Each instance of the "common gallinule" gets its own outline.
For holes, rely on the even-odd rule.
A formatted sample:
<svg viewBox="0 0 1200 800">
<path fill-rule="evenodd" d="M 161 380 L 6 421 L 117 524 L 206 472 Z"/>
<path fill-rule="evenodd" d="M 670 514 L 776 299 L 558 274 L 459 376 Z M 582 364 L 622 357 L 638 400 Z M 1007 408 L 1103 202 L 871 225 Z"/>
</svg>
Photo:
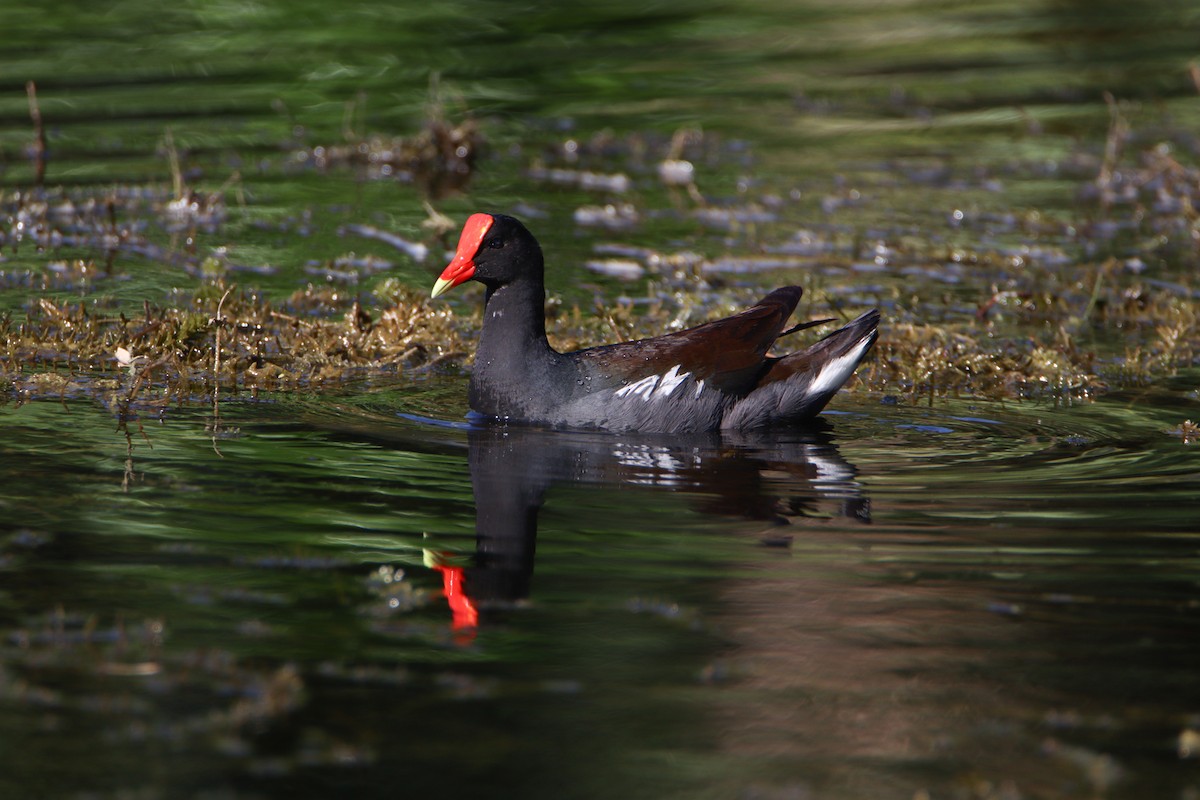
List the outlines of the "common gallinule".
<svg viewBox="0 0 1200 800">
<path fill-rule="evenodd" d="M 816 416 L 853 372 L 876 339 L 879 311 L 871 310 L 802 351 L 777 358 L 767 353 L 779 337 L 818 323 L 803 324 L 784 329 L 803 292 L 800 286 L 777 288 L 751 308 L 730 317 L 667 335 L 564 353 L 556 352 L 547 341 L 544 314 L 544 259 L 538 242 L 519 220 L 505 215 L 476 213 L 467 219 L 454 256 L 432 290 L 433 297 L 472 278 L 486 285 L 484 320 L 469 389 L 470 406 L 476 413 L 501 420 L 574 428 L 594 428 L 618 431 L 674 432 L 757 429 L 794 424 Z"/>
</svg>

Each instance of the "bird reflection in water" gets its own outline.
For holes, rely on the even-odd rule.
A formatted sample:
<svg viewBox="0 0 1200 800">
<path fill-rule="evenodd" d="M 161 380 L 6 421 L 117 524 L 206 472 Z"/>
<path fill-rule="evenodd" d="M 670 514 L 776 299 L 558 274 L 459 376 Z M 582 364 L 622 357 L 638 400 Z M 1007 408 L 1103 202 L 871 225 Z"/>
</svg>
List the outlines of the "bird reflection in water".
<svg viewBox="0 0 1200 800">
<path fill-rule="evenodd" d="M 669 491 L 687 491 L 703 513 L 789 525 L 810 516 L 836 516 L 870 522 L 869 500 L 856 480 L 856 471 L 833 442 L 830 425 L 820 419 L 802 429 L 766 434 L 712 434 L 688 436 L 615 435 L 600 433 L 551 431 L 530 427 L 486 425 L 469 431 L 469 463 L 476 509 L 476 551 L 471 566 L 455 565 L 431 552 L 426 561 L 441 574 L 455 629 L 467 639 L 479 625 L 481 612 L 510 606 L 530 596 L 539 512 L 552 485 L 573 483 L 654 487 Z M 777 534 L 764 537 L 764 545 L 785 545 L 791 537 Z"/>
</svg>

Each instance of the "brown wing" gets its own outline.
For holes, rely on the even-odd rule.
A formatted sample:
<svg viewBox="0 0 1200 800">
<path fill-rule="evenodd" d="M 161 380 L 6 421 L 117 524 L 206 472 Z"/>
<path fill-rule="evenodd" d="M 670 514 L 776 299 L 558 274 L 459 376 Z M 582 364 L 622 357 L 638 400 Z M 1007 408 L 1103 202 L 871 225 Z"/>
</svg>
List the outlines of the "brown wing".
<svg viewBox="0 0 1200 800">
<path fill-rule="evenodd" d="M 767 366 L 766 353 L 783 331 L 802 294 L 802 287 L 790 286 L 775 290 L 752 307 L 733 316 L 667 335 L 588 349 L 568 354 L 579 361 L 589 375 L 605 379 L 611 376 L 611 385 L 635 381 L 650 375 L 661 375 L 677 365 L 679 373 L 689 373 L 697 380 L 703 380 L 727 393 L 741 396 L 752 389 Z"/>
</svg>

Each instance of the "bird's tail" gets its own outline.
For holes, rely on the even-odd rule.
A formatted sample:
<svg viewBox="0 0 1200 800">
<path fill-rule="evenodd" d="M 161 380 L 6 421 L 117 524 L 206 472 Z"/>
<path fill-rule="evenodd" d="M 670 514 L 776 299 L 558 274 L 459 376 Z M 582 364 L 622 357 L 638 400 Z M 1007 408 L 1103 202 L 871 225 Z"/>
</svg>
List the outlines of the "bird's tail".
<svg viewBox="0 0 1200 800">
<path fill-rule="evenodd" d="M 878 310 L 870 310 L 802 351 L 785 356 L 773 362 L 753 391 L 733 405 L 722 420 L 722 429 L 743 430 L 798 423 L 816 416 L 853 373 L 876 340 L 880 314 Z"/>
</svg>

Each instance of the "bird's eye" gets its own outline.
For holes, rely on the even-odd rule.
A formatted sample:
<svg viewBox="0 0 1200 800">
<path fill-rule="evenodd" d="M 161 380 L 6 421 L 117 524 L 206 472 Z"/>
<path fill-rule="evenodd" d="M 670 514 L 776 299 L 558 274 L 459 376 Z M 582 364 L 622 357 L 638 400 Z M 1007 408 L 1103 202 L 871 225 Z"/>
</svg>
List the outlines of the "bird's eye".
<svg viewBox="0 0 1200 800">
<path fill-rule="evenodd" d="M 497 249 L 501 248 L 505 245 L 503 239 L 498 238 L 494 238 L 487 241 L 486 246 L 490 248 Z"/>
</svg>

